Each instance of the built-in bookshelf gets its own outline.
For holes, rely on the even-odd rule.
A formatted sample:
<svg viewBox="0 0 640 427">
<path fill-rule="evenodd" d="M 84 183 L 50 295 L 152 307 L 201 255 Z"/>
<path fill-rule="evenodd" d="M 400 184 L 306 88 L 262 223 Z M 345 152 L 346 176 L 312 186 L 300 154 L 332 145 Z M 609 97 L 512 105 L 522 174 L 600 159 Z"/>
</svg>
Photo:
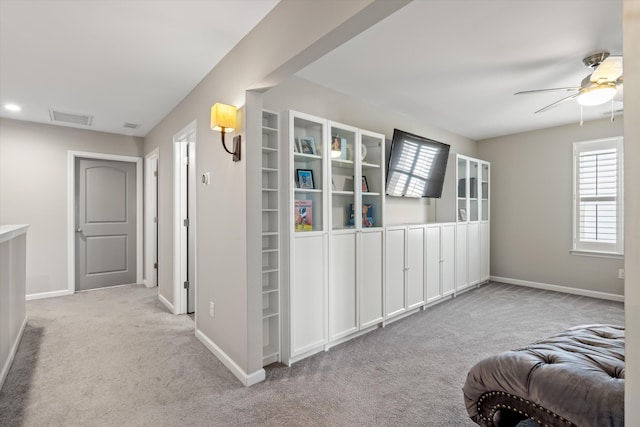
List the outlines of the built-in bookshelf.
<svg viewBox="0 0 640 427">
<path fill-rule="evenodd" d="M 262 114 L 262 206 L 262 293 L 263 309 L 262 313 L 263 331 L 263 366 L 281 361 L 280 344 L 281 319 L 280 302 L 280 279 L 281 269 L 280 265 L 281 245 L 279 226 L 280 222 L 279 153 L 279 114 L 264 110 Z"/>
</svg>

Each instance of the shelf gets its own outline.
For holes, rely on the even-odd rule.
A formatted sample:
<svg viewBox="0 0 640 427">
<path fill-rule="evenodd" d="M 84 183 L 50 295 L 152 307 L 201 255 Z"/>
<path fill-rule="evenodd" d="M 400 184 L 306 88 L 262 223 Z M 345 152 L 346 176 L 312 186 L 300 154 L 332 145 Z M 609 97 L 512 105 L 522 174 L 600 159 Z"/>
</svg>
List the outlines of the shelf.
<svg viewBox="0 0 640 427">
<path fill-rule="evenodd" d="M 276 168 L 267 168 L 263 167 L 262 170 L 262 172 L 278 172 L 278 169 Z"/>
<path fill-rule="evenodd" d="M 298 153 L 294 153 L 294 158 L 311 159 L 317 160 L 321 160 L 322 158 L 322 156 L 311 154 Z"/>
<path fill-rule="evenodd" d="M 320 193 L 323 191 L 320 189 L 311 189 L 295 188 L 295 192 L 304 193 Z"/>
<path fill-rule="evenodd" d="M 273 134 L 278 132 L 278 129 L 269 127 L 267 126 L 263 126 L 262 129 L 263 133 L 268 134 Z"/>
<path fill-rule="evenodd" d="M 262 191 L 267 192 L 276 192 L 279 190 L 276 188 L 262 188 Z"/>
<path fill-rule="evenodd" d="M 279 151 L 277 150 L 279 149 L 270 147 L 264 146 L 263 145 L 262 150 L 263 152 L 276 153 Z"/>
<path fill-rule="evenodd" d="M 263 287 L 262 292 L 264 293 L 262 294 L 278 291 L 277 285 L 273 285 L 272 287 L 266 286 L 268 287 Z"/>
<path fill-rule="evenodd" d="M 280 250 L 277 248 L 262 248 L 262 253 L 266 253 L 277 252 Z"/>
<path fill-rule="evenodd" d="M 374 192 L 364 192 L 363 191 L 362 196 L 380 196 L 381 194 L 382 193 Z"/>
<path fill-rule="evenodd" d="M 352 167 L 354 163 L 353 160 L 347 160 L 335 158 L 332 158 L 331 160 L 333 164 L 334 163 L 342 165 L 347 165 Z"/>
<path fill-rule="evenodd" d="M 278 232 L 263 232 L 262 234 L 263 238 L 265 236 L 277 236 L 278 234 Z"/>
<path fill-rule="evenodd" d="M 263 309 L 263 319 L 269 318 L 272 317 L 279 315 L 279 314 L 278 310 L 266 308 L 268 309 Z"/>
<path fill-rule="evenodd" d="M 262 209 L 262 212 L 278 212 L 278 209 Z"/>
<path fill-rule="evenodd" d="M 337 191 L 332 191 L 332 194 L 335 195 L 353 196 L 355 194 L 354 191 L 339 191 L 335 190 Z"/>
<path fill-rule="evenodd" d="M 381 166 L 377 164 L 367 163 L 368 162 L 363 162 L 362 165 L 363 168 L 380 168 Z"/>
<path fill-rule="evenodd" d="M 279 270 L 277 266 L 266 266 L 262 267 L 262 273 L 276 272 Z"/>
</svg>

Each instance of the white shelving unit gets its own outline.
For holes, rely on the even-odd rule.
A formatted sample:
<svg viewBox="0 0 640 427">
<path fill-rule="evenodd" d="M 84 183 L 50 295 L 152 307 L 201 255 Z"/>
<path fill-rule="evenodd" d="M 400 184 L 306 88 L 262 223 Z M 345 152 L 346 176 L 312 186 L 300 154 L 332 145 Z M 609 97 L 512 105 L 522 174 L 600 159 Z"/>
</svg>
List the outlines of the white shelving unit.
<svg viewBox="0 0 640 427">
<path fill-rule="evenodd" d="M 264 110 L 262 116 L 262 256 L 263 346 L 263 366 L 281 361 L 281 349 L 280 282 L 280 272 L 281 245 L 279 227 L 280 222 L 279 157 L 279 114 Z"/>
</svg>

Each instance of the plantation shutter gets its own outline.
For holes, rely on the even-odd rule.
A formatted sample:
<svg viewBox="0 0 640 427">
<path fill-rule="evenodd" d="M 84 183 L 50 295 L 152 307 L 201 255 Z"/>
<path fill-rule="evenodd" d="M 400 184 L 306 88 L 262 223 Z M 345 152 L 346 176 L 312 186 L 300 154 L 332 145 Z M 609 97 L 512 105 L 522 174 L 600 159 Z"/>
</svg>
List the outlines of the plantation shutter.
<svg viewBox="0 0 640 427">
<path fill-rule="evenodd" d="M 575 184 L 575 218 L 574 249 L 618 253 L 622 252 L 621 216 L 622 212 L 621 195 L 621 151 L 616 144 L 618 138 L 613 140 L 601 141 L 597 144 L 579 143 L 578 150 L 574 149 L 574 159 L 576 179 Z"/>
</svg>

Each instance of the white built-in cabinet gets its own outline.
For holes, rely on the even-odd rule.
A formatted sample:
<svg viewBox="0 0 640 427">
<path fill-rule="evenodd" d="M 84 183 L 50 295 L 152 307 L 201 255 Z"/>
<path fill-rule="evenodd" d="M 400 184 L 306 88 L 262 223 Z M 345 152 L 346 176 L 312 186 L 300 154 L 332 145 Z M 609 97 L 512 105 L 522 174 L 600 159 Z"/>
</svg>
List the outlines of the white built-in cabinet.
<svg viewBox="0 0 640 427">
<path fill-rule="evenodd" d="M 455 254 L 456 243 L 455 239 L 456 227 L 456 223 L 433 223 L 427 225 L 427 246 L 426 263 L 427 277 L 426 302 L 429 304 L 451 295 L 455 292 L 455 270 L 456 252 Z"/>
<path fill-rule="evenodd" d="M 283 347 L 283 361 L 291 363 L 343 340 L 361 330 L 382 322 L 383 317 L 384 165 L 384 135 L 371 132 L 303 113 L 290 111 L 288 119 L 287 153 L 288 177 L 285 184 L 288 189 L 288 197 L 283 209 L 289 212 L 286 225 L 289 244 L 288 314 Z"/>
<path fill-rule="evenodd" d="M 489 280 L 489 214 L 490 210 L 489 197 L 490 163 L 481 160 L 458 154 L 456 158 L 456 209 L 457 219 L 456 242 L 456 292 Z"/>
<path fill-rule="evenodd" d="M 388 319 L 412 309 L 423 306 L 426 300 L 426 258 L 427 230 L 426 225 L 409 225 L 405 226 L 391 226 L 386 229 L 386 276 L 385 281 L 386 301 L 386 318 Z"/>
<path fill-rule="evenodd" d="M 263 113 L 263 290 L 264 358 L 265 364 L 280 360 L 289 364 L 397 319 L 487 280 L 489 276 L 489 163 L 459 154 L 450 160 L 449 176 L 445 183 L 442 202 L 435 208 L 448 222 L 389 226 L 385 225 L 385 139 L 383 135 L 296 111 L 289 111 L 283 122 L 287 135 L 277 144 L 277 115 L 267 112 Z"/>
</svg>

